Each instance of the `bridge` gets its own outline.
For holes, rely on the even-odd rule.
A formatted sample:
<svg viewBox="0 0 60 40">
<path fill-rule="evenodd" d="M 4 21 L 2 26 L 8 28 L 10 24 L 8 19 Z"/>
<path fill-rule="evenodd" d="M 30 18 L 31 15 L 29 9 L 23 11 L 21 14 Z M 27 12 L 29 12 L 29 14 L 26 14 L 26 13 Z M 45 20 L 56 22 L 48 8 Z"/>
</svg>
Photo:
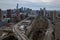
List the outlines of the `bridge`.
<svg viewBox="0 0 60 40">
<path fill-rule="evenodd" d="M 20 22 L 15 25 L 14 26 L 13 32 L 17 35 L 18 35 L 18 39 L 21 40 L 29 40 L 27 36 L 25 35 L 27 35 L 29 30 L 30 30 L 30 26 L 33 21 L 35 18 L 33 17 L 29 17 Z"/>
<path fill-rule="evenodd" d="M 48 18 L 40 16 L 35 16 L 37 17 L 29 17 L 23 20 L 18 23 L 16 23 L 13 27 L 13 29 L 10 29 L 11 32 L 12 30 L 16 35 L 18 39 L 19 40 L 55 40 L 54 27 L 50 20 Z M 3 29 L 5 30 L 9 30 L 9 29 Z"/>
<path fill-rule="evenodd" d="M 35 21 L 32 25 L 31 28 L 32 26 L 32 28 L 29 35 L 30 39 L 30 40 L 55 40 L 55 32 L 54 34 L 55 30 L 54 32 L 54 26 L 48 18 L 43 17 L 39 16 L 41 17 L 38 16 Z M 37 35 L 38 35 L 38 36 L 37 37 Z M 35 38 L 35 36 L 36 36 L 36 37 Z M 32 39 L 32 38 L 33 38 L 34 39 Z"/>
</svg>

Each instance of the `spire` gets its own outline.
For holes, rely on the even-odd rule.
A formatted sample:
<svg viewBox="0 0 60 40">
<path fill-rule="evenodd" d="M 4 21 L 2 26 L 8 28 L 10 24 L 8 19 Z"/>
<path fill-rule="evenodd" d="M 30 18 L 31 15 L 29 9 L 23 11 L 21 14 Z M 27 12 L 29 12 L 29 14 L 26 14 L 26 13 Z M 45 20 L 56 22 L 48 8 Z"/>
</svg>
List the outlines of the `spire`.
<svg viewBox="0 0 60 40">
<path fill-rule="evenodd" d="M 17 7 L 16 8 L 18 9 L 19 4 L 17 2 Z"/>
</svg>

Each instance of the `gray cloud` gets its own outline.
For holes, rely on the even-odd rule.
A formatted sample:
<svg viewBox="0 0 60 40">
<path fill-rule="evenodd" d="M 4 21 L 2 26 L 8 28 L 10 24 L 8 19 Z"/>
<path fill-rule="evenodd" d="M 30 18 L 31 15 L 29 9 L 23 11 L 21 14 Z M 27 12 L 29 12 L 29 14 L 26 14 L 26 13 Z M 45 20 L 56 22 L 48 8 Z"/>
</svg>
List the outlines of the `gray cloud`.
<svg viewBox="0 0 60 40">
<path fill-rule="evenodd" d="M 58 9 L 59 11 L 60 7 L 60 0 L 49 0 L 52 2 L 42 2 L 41 0 L 37 0 L 37 3 L 36 0 L 0 0 L 0 8 L 3 9 L 11 8 L 15 8 L 17 3 L 19 3 L 19 7 L 24 6 L 24 7 L 28 7 L 34 9 L 39 9 L 45 7 L 48 9 Z"/>
</svg>

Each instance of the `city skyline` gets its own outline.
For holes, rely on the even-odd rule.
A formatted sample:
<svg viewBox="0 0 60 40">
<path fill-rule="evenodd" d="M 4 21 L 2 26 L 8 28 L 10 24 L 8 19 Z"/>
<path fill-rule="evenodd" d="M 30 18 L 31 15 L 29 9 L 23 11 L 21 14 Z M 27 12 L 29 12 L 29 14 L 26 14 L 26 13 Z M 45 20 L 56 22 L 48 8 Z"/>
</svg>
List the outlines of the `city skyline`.
<svg viewBox="0 0 60 40">
<path fill-rule="evenodd" d="M 60 0 L 0 0 L 0 8 L 4 10 L 8 9 L 12 9 L 16 8 L 16 4 L 18 3 L 19 5 L 19 9 L 21 7 L 25 7 L 30 8 L 35 10 L 39 10 L 40 8 L 44 8 L 44 7 L 48 10 L 60 10 L 60 5 L 59 7 L 60 3 L 59 4 Z"/>
</svg>

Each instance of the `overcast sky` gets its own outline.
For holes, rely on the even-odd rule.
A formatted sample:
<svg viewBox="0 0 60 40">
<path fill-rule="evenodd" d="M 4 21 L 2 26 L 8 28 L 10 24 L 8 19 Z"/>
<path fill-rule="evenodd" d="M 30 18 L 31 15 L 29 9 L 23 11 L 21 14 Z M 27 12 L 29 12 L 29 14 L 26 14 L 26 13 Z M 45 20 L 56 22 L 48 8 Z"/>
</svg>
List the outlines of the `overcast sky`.
<svg viewBox="0 0 60 40">
<path fill-rule="evenodd" d="M 49 10 L 60 10 L 60 0 L 0 0 L 0 8 L 4 10 L 7 9 L 11 9 L 9 8 L 13 9 L 16 8 L 17 2 L 19 4 L 19 8 L 23 6 L 24 7 L 25 7 L 33 9 L 38 9 L 39 11 L 40 8 L 44 8 L 44 7 Z"/>
</svg>

